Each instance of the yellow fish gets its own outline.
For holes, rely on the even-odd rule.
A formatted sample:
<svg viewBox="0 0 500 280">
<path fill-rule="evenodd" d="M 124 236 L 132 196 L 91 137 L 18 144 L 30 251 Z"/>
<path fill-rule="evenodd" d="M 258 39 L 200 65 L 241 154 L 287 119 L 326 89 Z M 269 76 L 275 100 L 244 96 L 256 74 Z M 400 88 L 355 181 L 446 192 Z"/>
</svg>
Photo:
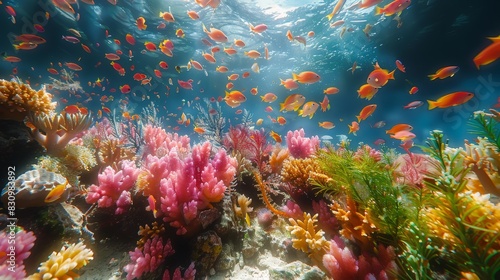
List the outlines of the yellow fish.
<svg viewBox="0 0 500 280">
<path fill-rule="evenodd" d="M 67 179 L 66 182 L 62 184 L 60 184 L 56 186 L 49 192 L 44 201 L 44 202 L 49 203 L 53 202 L 59 199 L 64 192 L 65 192 L 67 184 L 68 184 Z"/>
</svg>

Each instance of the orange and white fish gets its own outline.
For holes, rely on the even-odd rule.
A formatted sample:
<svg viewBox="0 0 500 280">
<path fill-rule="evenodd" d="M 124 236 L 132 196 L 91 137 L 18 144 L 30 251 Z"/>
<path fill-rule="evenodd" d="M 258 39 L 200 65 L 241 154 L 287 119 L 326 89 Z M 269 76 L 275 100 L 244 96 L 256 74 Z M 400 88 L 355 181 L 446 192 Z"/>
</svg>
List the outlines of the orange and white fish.
<svg viewBox="0 0 500 280">
<path fill-rule="evenodd" d="M 330 95 L 333 94 L 337 94 L 339 91 L 339 89 L 335 87 L 330 87 L 324 90 L 324 94 Z"/>
<path fill-rule="evenodd" d="M 144 17 L 140 17 L 136 19 L 136 25 L 139 30 L 145 30 L 147 28 L 146 21 Z"/>
<path fill-rule="evenodd" d="M 435 108 L 445 108 L 453 106 L 457 106 L 465 103 L 475 96 L 473 95 L 475 94 L 468 92 L 461 91 L 459 92 L 455 92 L 445 95 L 441 97 L 437 100 L 436 101 L 428 100 L 429 108 L 427 109 L 431 110 Z"/>
<path fill-rule="evenodd" d="M 314 72 L 310 71 L 305 71 L 298 74 L 292 73 L 292 78 L 294 81 L 298 81 L 300 83 L 310 84 L 318 82 L 320 80 L 320 76 Z"/>
<path fill-rule="evenodd" d="M 377 105 L 375 104 L 372 104 L 365 106 L 360 112 L 358 116 L 355 117 L 358 119 L 358 123 L 359 123 L 363 120 L 364 120 L 373 114 L 377 107 Z"/>
<path fill-rule="evenodd" d="M 273 93 L 266 93 L 266 94 L 261 96 L 262 101 L 265 102 L 270 103 L 274 102 L 277 98 L 277 96 Z"/>
<path fill-rule="evenodd" d="M 498 37 L 489 37 L 489 38 L 492 42 L 491 44 L 484 49 L 477 55 L 474 57 L 473 61 L 478 70 L 480 66 L 487 65 L 500 58 L 500 36 L 496 36 Z"/>
<path fill-rule="evenodd" d="M 446 66 L 448 67 L 439 68 L 441 69 L 437 70 L 435 74 L 428 75 L 428 77 L 431 79 L 429 80 L 434 80 L 438 78 L 440 79 L 444 79 L 448 77 L 452 77 L 458 72 L 460 68 L 457 66 Z"/>
<path fill-rule="evenodd" d="M 159 15 L 159 17 L 164 19 L 165 21 L 170 22 L 175 22 L 175 19 L 172 13 L 168 12 L 160 12 Z"/>
<path fill-rule="evenodd" d="M 261 33 L 267 30 L 267 25 L 263 24 L 261 24 L 254 26 L 251 24 L 249 24 L 250 31 L 254 32 L 255 33 Z"/>
<path fill-rule="evenodd" d="M 367 83 L 371 85 L 372 87 L 376 88 L 380 88 L 386 84 L 387 84 L 388 80 L 390 79 L 394 80 L 394 74 L 395 70 L 389 73 L 387 69 L 382 69 L 377 62 L 374 66 L 375 70 L 372 71 L 369 75 L 367 79 Z"/>
<path fill-rule="evenodd" d="M 249 51 L 245 51 L 244 54 L 245 55 L 249 57 L 250 58 L 256 59 L 260 57 L 261 56 L 260 52 L 259 52 L 255 50 L 251 50 Z"/>
<path fill-rule="evenodd" d="M 304 117 L 310 116 L 309 117 L 311 120 L 312 118 L 319 107 L 320 106 L 317 102 L 311 101 L 309 101 L 303 105 L 302 109 L 299 110 L 298 115 Z"/>
<path fill-rule="evenodd" d="M 413 133 L 409 131 L 400 131 L 396 133 L 389 136 L 392 138 L 400 140 L 403 142 L 406 142 L 416 137 L 417 136 Z"/>
</svg>

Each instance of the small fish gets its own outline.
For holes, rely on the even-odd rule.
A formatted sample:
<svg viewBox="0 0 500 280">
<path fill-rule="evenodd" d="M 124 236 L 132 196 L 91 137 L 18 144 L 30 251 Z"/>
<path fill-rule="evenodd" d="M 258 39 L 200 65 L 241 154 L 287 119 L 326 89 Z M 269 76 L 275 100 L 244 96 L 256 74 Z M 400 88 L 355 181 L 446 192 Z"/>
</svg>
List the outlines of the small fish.
<svg viewBox="0 0 500 280">
<path fill-rule="evenodd" d="M 435 108 L 446 108 L 448 107 L 457 106 L 465 103 L 475 96 L 474 95 L 474 94 L 469 92 L 465 92 L 461 91 L 462 92 L 454 92 L 440 97 L 437 101 L 427 100 L 429 105 L 429 110 L 431 110 Z"/>
<path fill-rule="evenodd" d="M 44 200 L 45 203 L 51 203 L 56 201 L 61 198 L 61 197 L 64 193 L 68 184 L 67 180 L 66 182 L 63 183 L 58 185 L 57 185 L 49 192 Z"/>
<path fill-rule="evenodd" d="M 413 127 L 411 125 L 407 124 L 397 124 L 390 128 L 392 129 L 386 130 L 386 134 L 395 134 L 401 131 L 409 131 L 413 130 Z"/>
<path fill-rule="evenodd" d="M 448 67 L 439 68 L 441 69 L 437 70 L 435 74 L 428 75 L 428 77 L 431 79 L 429 80 L 434 80 L 438 78 L 440 79 L 444 79 L 449 77 L 453 77 L 459 70 L 460 68 L 457 66 L 446 66 Z"/>
<path fill-rule="evenodd" d="M 153 212 L 154 219 L 155 218 L 157 218 L 156 201 L 156 199 L 152 196 L 154 195 L 150 195 L 148 198 L 149 210 Z"/>
<path fill-rule="evenodd" d="M 320 76 L 314 72 L 310 71 L 305 71 L 298 74 L 292 73 L 292 78 L 294 81 L 298 81 L 300 83 L 310 84 L 318 82 L 320 80 Z"/>
<path fill-rule="evenodd" d="M 359 131 L 359 123 L 355 121 L 354 121 L 350 124 L 352 125 L 348 125 L 349 130 L 349 134 L 352 133 L 355 135 L 357 135 L 356 132 Z"/>
<path fill-rule="evenodd" d="M 277 133 L 271 130 L 270 135 L 275 141 L 275 142 L 280 143 L 282 142 L 282 140 L 281 136 Z"/>
<path fill-rule="evenodd" d="M 371 85 L 372 87 L 376 88 L 380 88 L 386 84 L 390 79 L 394 80 L 394 74 L 395 70 L 391 71 L 393 72 L 388 72 L 386 69 L 382 69 L 377 62 L 374 66 L 375 70 L 372 71 L 369 75 L 367 79 L 367 83 Z"/>
<path fill-rule="evenodd" d="M 302 109 L 299 110 L 299 116 L 305 117 L 309 116 L 309 117 L 311 120 L 317 110 L 320 106 L 317 102 L 311 101 L 309 101 L 303 105 Z"/>
<path fill-rule="evenodd" d="M 473 61 L 477 69 L 479 69 L 481 65 L 482 66 L 487 65 L 493 62 L 499 58 L 500 58 L 500 36 L 496 36 L 498 37 L 489 37 L 489 38 L 492 42 L 490 45 L 485 48 L 478 54 L 474 57 Z"/>
<path fill-rule="evenodd" d="M 413 101 L 402 107 L 405 109 L 415 109 L 423 105 L 425 103 L 422 101 L 420 101 L 416 100 L 418 101 Z"/>
<path fill-rule="evenodd" d="M 326 129 L 332 129 L 336 126 L 331 122 L 329 121 L 325 121 L 323 122 L 318 122 L 318 125 L 323 128 Z"/>
<path fill-rule="evenodd" d="M 396 60 L 395 62 L 396 66 L 398 69 L 400 71 L 404 73 L 405 73 L 406 70 L 404 65 L 403 64 L 400 60 Z"/>
<path fill-rule="evenodd" d="M 326 89 L 325 89 L 323 93 L 329 95 L 333 94 L 337 94 L 339 91 L 339 89 L 335 87 L 330 87 Z"/>
<path fill-rule="evenodd" d="M 250 31 L 254 32 L 255 33 L 261 33 L 267 30 L 267 28 L 268 28 L 266 24 L 259 24 L 255 26 L 254 26 L 251 24 L 249 24 Z"/>
</svg>

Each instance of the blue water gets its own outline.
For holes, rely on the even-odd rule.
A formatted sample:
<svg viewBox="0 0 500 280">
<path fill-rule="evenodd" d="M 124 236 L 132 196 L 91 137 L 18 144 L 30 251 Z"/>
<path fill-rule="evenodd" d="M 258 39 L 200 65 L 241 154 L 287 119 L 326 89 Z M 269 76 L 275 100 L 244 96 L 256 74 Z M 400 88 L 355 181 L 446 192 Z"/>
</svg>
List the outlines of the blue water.
<svg viewBox="0 0 500 280">
<path fill-rule="evenodd" d="M 104 106 L 119 109 L 120 100 L 126 99 L 131 115 L 153 102 L 166 119 L 165 124 L 171 131 L 178 125 L 176 121 L 182 112 L 195 119 L 198 112 L 191 105 L 205 98 L 224 96 L 227 75 L 235 73 L 241 74 L 234 87 L 247 95 L 247 101 L 237 108 L 231 108 L 222 102 L 223 113 L 232 125 L 239 124 L 241 116 L 234 113 L 239 109 L 245 109 L 253 113 L 253 120 L 264 119 L 263 127 L 268 131 L 273 130 L 283 135 L 289 130 L 304 128 L 307 135 L 334 135 L 348 134 L 348 126 L 363 107 L 369 104 L 377 104 L 378 108 L 373 115 L 361 123 L 357 136 L 349 135 L 353 142 L 371 143 L 382 137 L 391 148 L 401 143 L 386 135 L 385 130 L 398 123 L 408 123 L 414 126 L 415 144 L 422 144 L 432 129 L 443 130 L 454 146 L 462 145 L 464 138 L 473 138 L 467 132 L 466 123 L 473 111 L 493 107 L 499 95 L 500 77 L 500 60 L 477 70 L 471 59 L 491 42 L 485 38 L 500 35 L 499 2 L 494 0 L 471 1 L 461 0 L 436 0 L 414 1 L 401 15 L 402 25 L 399 29 L 393 17 L 374 16 L 373 8 L 361 10 L 346 10 L 358 1 L 347 1 L 340 13 L 331 22 L 342 18 L 348 31 L 340 38 L 342 27 L 330 28 L 326 15 L 332 11 L 336 1 L 271 1 L 224 1 L 215 11 L 211 8 L 202 9 L 192 1 L 142 1 L 118 0 L 118 5 L 114 6 L 103 0 L 92 6 L 82 3 L 74 7 L 79 17 L 56 10 L 49 0 L 4 1 L 0 13 L 0 51 L 23 59 L 19 64 L 0 61 L 0 78 L 9 79 L 15 70 L 18 77 L 37 88 L 44 83 L 50 83 L 48 68 L 53 67 L 60 71 L 59 62 L 76 62 L 84 68 L 75 79 L 81 83 L 83 91 L 76 96 L 64 91 L 54 92 L 55 100 L 67 99 L 68 103 L 59 102 L 59 110 L 75 102 L 96 112 Z M 339 87 L 340 93 L 328 96 L 332 108 L 325 112 L 318 111 L 312 119 L 299 117 L 296 112 L 279 113 L 279 105 L 290 93 L 302 93 L 308 101 L 322 102 L 324 89 L 331 86 Z M 216 53 L 217 64 L 207 63 L 200 54 L 211 50 L 200 41 L 207 36 L 202 31 L 202 23 L 222 30 L 229 36 L 229 43 L 217 45 L 229 47 L 234 39 L 243 39 L 247 46 L 231 57 L 222 52 Z M 372 100 L 358 99 L 356 91 L 365 82 L 375 60 L 383 68 L 394 70 L 396 60 L 402 61 L 406 67 L 406 74 L 396 70 L 395 79 L 382 88 Z M 428 110 L 426 104 L 414 110 L 407 110 L 402 107 L 414 100 L 436 99 L 455 90 L 475 92 L 475 97 L 464 105 L 445 109 Z M 319 83 L 303 85 L 291 92 L 279 85 L 281 80 L 303 71 L 314 71 L 322 77 Z M 48 42 L 32 50 L 14 51 L 12 37 L 23 33 L 32 33 L 44 37 Z M 157 44 L 164 39 L 172 40 L 175 46 L 173 58 L 158 51 L 141 54 L 146 40 Z M 443 80 L 430 81 L 427 76 L 443 66 L 456 65 L 461 69 L 454 77 Z M 127 70 L 122 78 L 110 65 L 104 54 L 114 52 L 119 49 L 124 53 L 118 62 Z M 81 42 L 91 48 L 92 53 L 86 53 L 79 44 L 72 44 L 61 39 L 62 35 L 70 35 L 68 28 L 79 30 L 82 35 Z M 185 65 L 191 59 L 201 62 L 208 72 L 182 69 L 181 74 L 174 70 L 175 65 Z M 242 52 L 254 49 L 264 54 L 264 44 L 270 50 L 270 59 L 249 59 Z M 176 23 L 167 23 L 165 29 L 156 29 L 163 20 L 157 14 L 170 9 L 176 19 Z M 142 86 L 131 78 L 136 71 L 152 77 L 151 85 Z M 307 39 L 307 46 L 288 40 L 285 35 L 288 30 Z M 249 32 L 248 23 L 268 25 L 268 30 L 260 35 Z M 275 93 L 279 99 L 272 104 L 263 103 L 259 96 L 269 92 Z M 193 90 L 180 89 L 176 92 L 177 80 L 193 80 Z M 4 8 L 5 4 L 12 6 L 17 11 L 16 24 L 12 23 Z M 147 30 L 139 31 L 134 24 L 139 16 L 146 18 Z M 275 118 L 282 115 L 288 123 L 283 126 L 270 122 L 268 116 Z M 320 128 L 317 122 L 332 121 L 337 126 L 331 130 Z M 201 19 L 193 22 L 186 14 L 187 10 L 197 10 Z M 178 132 L 188 134 L 195 139 L 199 136 L 190 128 L 181 126 Z M 104 89 L 87 85 L 104 76 Z M 137 43 L 133 47 L 124 40 L 128 32 L 135 37 Z M 131 93 L 124 95 L 119 90 L 119 86 L 129 84 L 132 88 Z M 114 101 L 103 104 L 99 101 L 101 95 L 114 96 Z M 362 31 L 367 23 L 374 26 L 368 39 Z M 228 73 L 217 73 L 215 67 L 224 64 L 230 69 Z M 254 73 L 249 69 L 255 61 L 260 65 L 260 74 Z M 181 27 L 187 36 L 178 39 L 174 32 Z M 385 127 L 377 129 L 370 126 L 379 121 L 387 122 Z M 169 64 L 168 70 L 160 69 L 157 63 L 162 60 Z M 414 84 L 420 91 L 413 96 L 407 92 Z M 37 32 L 32 26 L 36 23 L 42 25 L 46 32 Z M 348 71 L 355 60 L 361 68 L 354 72 Z M 153 69 L 162 70 L 162 79 L 155 77 Z M 258 97 L 250 94 L 251 87 L 258 87 Z M 241 73 L 249 71 L 251 76 L 242 80 Z M 270 105 L 275 109 L 269 114 L 263 109 Z M 315 37 L 306 37 L 309 31 L 315 31 Z M 121 40 L 121 46 L 114 44 L 113 39 Z M 129 49 L 133 51 L 132 61 L 128 57 Z M 48 20 L 44 17 L 46 10 L 51 14 Z M 135 71 L 130 70 L 130 65 L 135 65 Z M 167 84 L 170 77 L 174 86 Z M 106 39 L 106 29 L 110 36 Z"/>
</svg>

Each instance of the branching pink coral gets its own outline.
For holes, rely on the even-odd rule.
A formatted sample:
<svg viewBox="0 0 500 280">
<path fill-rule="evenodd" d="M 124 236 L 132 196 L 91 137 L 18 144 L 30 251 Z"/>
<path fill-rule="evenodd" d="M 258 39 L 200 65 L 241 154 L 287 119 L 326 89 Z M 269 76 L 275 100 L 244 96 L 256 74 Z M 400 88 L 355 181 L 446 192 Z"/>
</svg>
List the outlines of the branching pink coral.
<svg viewBox="0 0 500 280">
<path fill-rule="evenodd" d="M 323 231 L 328 234 L 327 238 L 334 235 L 338 233 L 340 226 L 339 222 L 330 209 L 330 208 L 324 200 L 321 200 L 318 202 L 313 201 L 312 204 L 314 212 L 318 213 L 318 224 Z"/>
<path fill-rule="evenodd" d="M 32 232 L 27 232 L 23 230 L 19 230 L 12 239 L 5 231 L 0 232 L 0 279 L 25 279 L 26 274 L 23 263 L 30 255 L 30 251 L 34 244 L 36 238 Z M 15 240 L 15 244 L 11 242 Z"/>
<path fill-rule="evenodd" d="M 194 262 L 192 262 L 188 268 L 184 271 L 184 276 L 182 276 L 181 272 L 180 267 L 177 267 L 174 272 L 172 276 L 170 278 L 170 274 L 168 269 L 164 272 L 162 280 L 171 280 L 169 279 L 176 280 L 194 280 L 195 278 L 196 272 Z"/>
<path fill-rule="evenodd" d="M 132 203 L 131 195 L 130 191 L 134 185 L 139 173 L 139 169 L 137 169 L 134 162 L 128 160 L 124 160 L 118 165 L 121 167 L 119 171 L 114 170 L 114 169 L 108 165 L 102 173 L 98 175 L 98 185 L 92 185 L 89 187 L 86 199 L 87 203 L 98 203 L 98 207 L 103 208 L 111 207 L 114 203 L 117 207 L 114 214 L 123 214 Z"/>
<path fill-rule="evenodd" d="M 410 153 L 408 154 L 402 155 L 396 159 L 395 163 L 396 169 L 396 181 L 401 184 L 407 184 L 414 187 L 422 187 L 423 180 L 426 174 L 431 170 L 433 170 L 432 164 L 430 160 L 427 156 L 419 154 Z"/>
<path fill-rule="evenodd" d="M 167 157 L 169 162 L 168 167 L 167 176 L 161 179 L 159 188 L 161 193 L 161 211 L 164 215 L 164 221 L 169 222 L 171 226 L 178 228 L 177 234 L 185 234 L 187 231 L 186 226 L 197 217 L 199 211 L 207 208 L 212 202 L 218 202 L 223 198 L 226 188 L 231 182 L 235 174 L 237 164 L 235 159 L 228 156 L 225 151 L 221 149 L 211 160 L 210 157 L 212 146 L 208 141 L 204 143 L 193 147 L 191 156 L 181 159 L 175 148 L 171 150 Z"/>
<path fill-rule="evenodd" d="M 371 256 L 366 252 L 357 259 L 351 250 L 343 244 L 343 242 L 338 238 L 334 238 L 330 244 L 330 251 L 323 256 L 323 265 L 333 279 L 361 279 L 395 279 L 395 274 L 397 267 L 394 259 L 396 257 L 392 247 L 385 248 L 383 245 L 379 245 L 378 250 L 378 257 Z"/>
<path fill-rule="evenodd" d="M 301 130 L 289 131 L 286 136 L 286 141 L 288 149 L 291 155 L 296 158 L 306 158 L 312 155 L 316 152 L 319 147 L 320 142 L 318 137 L 316 136 L 309 138 L 305 137 L 305 133 L 303 129 L 299 129 Z"/>
<path fill-rule="evenodd" d="M 124 271 L 127 272 L 126 280 L 130 280 L 135 278 L 139 278 L 145 273 L 151 272 L 157 269 L 164 261 L 167 257 L 175 253 L 171 245 L 170 239 L 169 238 L 164 246 L 163 242 L 163 238 L 156 235 L 152 239 L 148 239 L 144 245 L 142 249 L 137 248 L 129 253 L 132 262 L 124 267 Z"/>
<path fill-rule="evenodd" d="M 146 154 L 157 155 L 155 156 L 161 157 L 167 154 L 172 148 L 176 147 L 180 153 L 185 153 L 189 151 L 190 147 L 190 138 L 187 136 L 180 136 L 176 133 L 167 133 L 163 128 L 147 125 L 144 129 L 144 138 L 146 150 Z"/>
<path fill-rule="evenodd" d="M 358 158 L 360 159 L 364 157 L 365 155 L 371 158 L 377 162 L 379 162 L 382 158 L 382 153 L 379 151 L 373 148 L 368 145 L 364 145 L 357 150 L 354 155 L 354 158 Z"/>
</svg>

